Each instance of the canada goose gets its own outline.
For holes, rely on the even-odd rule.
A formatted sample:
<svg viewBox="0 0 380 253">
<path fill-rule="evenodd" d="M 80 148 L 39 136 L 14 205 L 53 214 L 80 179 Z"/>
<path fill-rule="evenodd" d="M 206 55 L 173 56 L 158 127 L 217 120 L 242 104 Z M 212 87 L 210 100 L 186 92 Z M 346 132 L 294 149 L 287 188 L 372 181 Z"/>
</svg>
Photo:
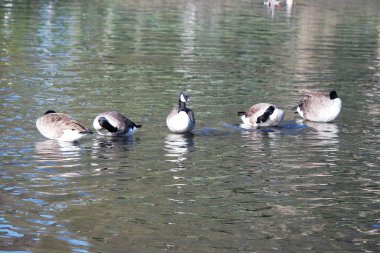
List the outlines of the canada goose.
<svg viewBox="0 0 380 253">
<path fill-rule="evenodd" d="M 106 111 L 108 112 L 103 112 L 96 116 L 93 122 L 93 126 L 97 132 L 101 135 L 112 136 L 132 136 L 137 130 L 143 126 L 136 124 L 120 113 L 115 111 Z"/>
<path fill-rule="evenodd" d="M 238 112 L 238 116 L 240 116 L 242 120 L 245 125 L 256 126 L 277 126 L 284 118 L 285 113 L 274 105 L 273 104 L 265 103 L 258 103 L 249 108 L 247 111 L 243 112 Z"/>
<path fill-rule="evenodd" d="M 194 129 L 195 125 L 195 120 L 193 111 L 187 108 L 186 107 L 186 102 L 190 102 L 191 101 L 189 96 L 183 93 L 181 93 L 179 97 L 178 106 L 175 106 L 172 110 L 168 115 L 166 119 L 166 122 L 167 126 L 171 132 L 176 133 L 186 133 L 190 132 Z"/>
<path fill-rule="evenodd" d="M 281 1 L 275 0 L 264 0 L 263 3 L 266 6 L 270 8 L 279 7 L 281 6 Z"/>
<path fill-rule="evenodd" d="M 64 113 L 57 113 L 52 110 L 48 110 L 43 116 L 39 117 L 36 121 L 36 126 L 40 133 L 45 137 L 49 139 L 53 139 L 61 141 L 73 142 L 80 139 L 86 135 L 92 133 L 92 131 L 86 128 L 66 114 Z"/>
<path fill-rule="evenodd" d="M 341 110 L 342 102 L 338 96 L 336 91 L 331 91 L 327 96 L 321 92 L 306 92 L 304 96 L 299 105 L 293 108 L 298 112 L 301 117 L 305 119 L 310 121 L 323 122 L 330 122 L 334 120 L 339 114 Z"/>
</svg>

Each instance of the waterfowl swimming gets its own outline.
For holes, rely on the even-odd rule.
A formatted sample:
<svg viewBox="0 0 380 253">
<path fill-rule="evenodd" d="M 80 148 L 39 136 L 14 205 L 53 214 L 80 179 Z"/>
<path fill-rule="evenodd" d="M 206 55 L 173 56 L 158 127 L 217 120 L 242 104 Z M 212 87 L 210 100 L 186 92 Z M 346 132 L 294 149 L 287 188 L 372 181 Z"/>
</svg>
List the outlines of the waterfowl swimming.
<svg viewBox="0 0 380 253">
<path fill-rule="evenodd" d="M 240 116 L 242 120 L 245 125 L 254 126 L 276 126 L 281 123 L 281 122 L 284 118 L 285 113 L 284 112 L 284 111 L 276 107 L 275 105 L 267 103 L 258 103 L 249 108 L 248 110 L 244 112 L 245 111 L 238 112 L 238 116 Z"/>
<path fill-rule="evenodd" d="M 93 126 L 97 132 L 101 135 L 110 136 L 132 136 L 137 130 L 137 129 L 142 127 L 142 125 L 136 124 L 125 116 L 118 112 L 114 111 L 107 111 L 101 113 L 97 115 L 93 122 Z"/>
<path fill-rule="evenodd" d="M 300 116 L 305 119 L 310 121 L 323 122 L 330 122 L 334 120 L 339 114 L 341 110 L 342 102 L 338 96 L 336 91 L 331 91 L 328 96 L 321 92 L 306 92 L 303 98 L 298 106 L 294 107 Z"/>
<path fill-rule="evenodd" d="M 65 141 L 72 142 L 78 140 L 87 135 L 92 133 L 92 131 L 86 128 L 68 115 L 64 113 L 57 113 L 52 110 L 48 110 L 43 116 L 39 117 L 36 121 L 36 126 L 40 133 L 45 137 L 49 139 L 52 139 L 60 141 Z"/>
<path fill-rule="evenodd" d="M 191 101 L 189 96 L 183 93 L 181 93 L 179 97 L 178 106 L 175 106 L 172 110 L 168 115 L 166 119 L 166 122 L 167 126 L 171 132 L 176 133 L 186 133 L 190 132 L 194 129 L 195 125 L 195 120 L 193 111 L 190 109 L 186 108 L 186 103 Z"/>
<path fill-rule="evenodd" d="M 264 0 L 263 3 L 264 5 L 269 7 L 271 8 L 276 7 L 280 7 L 281 5 L 281 1 L 275 0 Z"/>
</svg>

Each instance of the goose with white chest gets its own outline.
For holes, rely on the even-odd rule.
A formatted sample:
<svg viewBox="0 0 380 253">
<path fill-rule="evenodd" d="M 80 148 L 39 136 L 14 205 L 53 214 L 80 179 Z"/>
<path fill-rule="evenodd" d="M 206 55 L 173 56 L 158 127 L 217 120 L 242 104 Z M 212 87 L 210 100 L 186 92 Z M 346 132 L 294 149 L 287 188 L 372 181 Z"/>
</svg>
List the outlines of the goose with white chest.
<svg viewBox="0 0 380 253">
<path fill-rule="evenodd" d="M 68 142 L 72 142 L 76 141 L 89 134 L 92 134 L 92 131 L 88 129 L 75 120 L 71 118 L 68 114 L 62 113 L 57 113 L 52 110 L 48 110 L 43 116 L 39 117 L 36 121 L 36 126 L 40 133 L 45 137 L 49 139 L 52 139 L 60 141 Z"/>
<path fill-rule="evenodd" d="M 293 108 L 303 118 L 310 121 L 321 122 L 330 122 L 336 119 L 340 113 L 342 105 L 342 102 L 340 98 L 338 98 L 337 92 L 333 90 L 327 95 L 321 92 L 311 92 L 309 91 L 305 92 L 304 96 L 301 101 L 300 104 Z"/>
<path fill-rule="evenodd" d="M 194 114 L 192 110 L 186 107 L 186 103 L 191 101 L 189 96 L 183 93 L 181 93 L 179 97 L 178 104 L 178 106 L 175 106 L 172 110 L 168 115 L 166 119 L 166 122 L 167 126 L 171 132 L 176 133 L 188 133 L 192 131 L 194 129 L 195 125 L 195 119 Z"/>
<path fill-rule="evenodd" d="M 107 111 L 101 113 L 97 115 L 93 122 L 93 126 L 97 132 L 101 135 L 108 136 L 132 136 L 137 130 L 143 126 L 139 124 L 136 124 L 121 113 L 114 111 Z"/>
<path fill-rule="evenodd" d="M 238 112 L 238 116 L 240 116 L 245 126 L 250 126 L 257 127 L 276 126 L 280 124 L 284 118 L 285 112 L 274 105 L 269 103 L 258 103 L 249 108 L 247 111 Z"/>
</svg>

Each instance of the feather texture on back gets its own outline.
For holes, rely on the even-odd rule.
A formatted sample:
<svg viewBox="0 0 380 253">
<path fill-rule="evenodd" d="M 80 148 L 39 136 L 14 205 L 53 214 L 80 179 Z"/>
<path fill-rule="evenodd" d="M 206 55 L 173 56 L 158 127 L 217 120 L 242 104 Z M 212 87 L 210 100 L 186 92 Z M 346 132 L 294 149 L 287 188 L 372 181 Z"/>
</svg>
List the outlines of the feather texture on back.
<svg viewBox="0 0 380 253">
<path fill-rule="evenodd" d="M 275 105 L 267 103 L 259 103 L 250 107 L 247 111 L 243 112 L 238 112 L 238 114 L 241 118 L 244 124 L 250 126 L 276 126 L 281 123 L 284 117 L 285 113 L 280 109 L 275 106 Z"/>
<path fill-rule="evenodd" d="M 325 95 L 324 93 L 320 92 L 308 92 L 310 91 L 304 93 L 304 96 L 301 101 L 299 105 L 295 107 L 296 110 L 302 118 L 310 121 L 323 122 L 330 122 L 336 119 L 339 114 L 341 110 L 342 103 L 340 98 L 338 98 L 336 91 L 331 91 L 329 95 Z"/>
<path fill-rule="evenodd" d="M 86 135 L 92 133 L 89 129 L 86 128 L 78 122 L 70 117 L 70 116 L 64 113 L 57 113 L 53 111 L 47 111 L 43 116 L 39 117 L 36 121 L 36 126 L 40 133 L 47 138 L 62 141 L 67 141 L 72 142 L 80 139 Z"/>
<path fill-rule="evenodd" d="M 101 113 L 97 115 L 93 122 L 93 126 L 98 133 L 102 135 L 111 136 L 130 136 L 134 134 L 141 125 L 136 124 L 121 113 L 114 111 L 107 111 Z"/>
</svg>

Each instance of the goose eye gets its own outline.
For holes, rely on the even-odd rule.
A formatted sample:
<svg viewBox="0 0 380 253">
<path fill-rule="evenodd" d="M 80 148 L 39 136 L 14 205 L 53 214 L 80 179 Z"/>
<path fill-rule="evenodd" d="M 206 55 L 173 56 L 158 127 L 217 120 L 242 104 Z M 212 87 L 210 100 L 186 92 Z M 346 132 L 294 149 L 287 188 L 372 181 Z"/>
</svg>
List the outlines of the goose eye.
<svg viewBox="0 0 380 253">
<path fill-rule="evenodd" d="M 75 129 L 72 129 L 70 130 L 75 131 Z"/>
</svg>

